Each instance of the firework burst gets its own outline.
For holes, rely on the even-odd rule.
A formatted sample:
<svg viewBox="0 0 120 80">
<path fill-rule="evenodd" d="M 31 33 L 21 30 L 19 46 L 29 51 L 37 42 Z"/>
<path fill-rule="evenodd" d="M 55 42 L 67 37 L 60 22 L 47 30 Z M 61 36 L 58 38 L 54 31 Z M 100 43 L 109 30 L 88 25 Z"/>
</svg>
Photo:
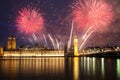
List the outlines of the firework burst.
<svg viewBox="0 0 120 80">
<path fill-rule="evenodd" d="M 83 0 L 77 0 L 74 5 L 73 8 L 74 6 L 73 10 L 74 8 L 73 13 L 73 17 L 75 21 L 76 25 L 77 23 L 78 28 L 83 27 L 83 28 L 85 27 L 89 27 L 94 26 L 92 27 L 99 29 L 103 29 L 100 27 L 103 27 L 108 26 L 111 22 L 113 18 L 113 15 L 112 6 L 108 4 L 103 0 L 87 0 L 81 1 Z"/>
<path fill-rule="evenodd" d="M 78 29 L 81 28 L 85 29 L 84 30 L 84 32 L 82 33 L 84 33 L 80 39 L 82 40 L 82 42 L 79 47 L 79 50 L 81 50 L 84 46 L 86 42 L 92 35 L 95 31 L 103 31 L 105 27 L 109 25 L 112 21 L 113 19 L 113 15 L 112 6 L 110 5 L 106 2 L 104 1 L 106 0 L 83 0 L 85 1 L 81 0 L 76 0 L 73 6 L 72 5 L 73 9 L 73 20 L 75 21 L 75 25 L 76 24 Z"/>
<path fill-rule="evenodd" d="M 33 8 L 29 6 L 24 8 L 22 8 L 19 12 L 18 10 L 18 15 L 16 19 L 16 25 L 18 30 L 22 33 L 26 34 L 26 35 L 35 33 L 41 30 L 43 27 L 44 20 L 43 19 L 42 14 L 39 13 L 39 10 L 35 9 L 37 8 Z"/>
</svg>

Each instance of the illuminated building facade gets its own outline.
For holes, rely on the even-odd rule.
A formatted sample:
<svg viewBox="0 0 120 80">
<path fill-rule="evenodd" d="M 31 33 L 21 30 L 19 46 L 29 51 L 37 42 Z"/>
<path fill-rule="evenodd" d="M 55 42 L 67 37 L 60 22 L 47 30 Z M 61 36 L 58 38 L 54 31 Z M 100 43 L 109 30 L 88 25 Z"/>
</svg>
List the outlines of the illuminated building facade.
<svg viewBox="0 0 120 80">
<path fill-rule="evenodd" d="M 16 38 L 13 36 L 9 36 L 8 39 L 7 50 L 4 51 L 3 49 L 3 52 L 1 50 L 0 53 L 3 57 L 4 56 L 21 56 L 25 57 L 26 56 L 32 57 L 35 56 L 33 57 L 37 56 L 35 57 L 40 56 L 64 56 L 64 51 L 62 50 L 50 50 L 43 48 L 24 48 L 16 49 Z M 3 53 L 2 55 L 1 52 Z"/>
<path fill-rule="evenodd" d="M 78 47 L 78 40 L 77 36 L 74 36 L 74 56 L 79 56 Z"/>
<path fill-rule="evenodd" d="M 3 55 L 3 47 L 0 47 L 0 55 Z"/>
<path fill-rule="evenodd" d="M 9 36 L 8 38 L 8 42 L 7 49 L 10 50 L 16 50 L 16 38 L 13 36 Z"/>
<path fill-rule="evenodd" d="M 32 49 L 34 50 L 27 49 L 29 50 L 8 50 L 4 51 L 3 57 L 4 56 L 23 56 L 23 57 L 27 56 L 32 57 L 36 57 L 41 56 L 39 57 L 46 56 L 64 56 L 64 51 L 60 50 L 62 51 L 54 50 L 49 50 L 51 51 L 45 50 L 41 50 L 37 49 L 39 50 Z"/>
</svg>

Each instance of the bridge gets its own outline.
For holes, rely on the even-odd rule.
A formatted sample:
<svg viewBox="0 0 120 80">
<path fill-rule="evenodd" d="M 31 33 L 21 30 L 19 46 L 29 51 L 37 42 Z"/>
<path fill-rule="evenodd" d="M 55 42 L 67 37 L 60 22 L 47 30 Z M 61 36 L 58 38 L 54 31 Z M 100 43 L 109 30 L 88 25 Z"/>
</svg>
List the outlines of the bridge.
<svg viewBox="0 0 120 80">
<path fill-rule="evenodd" d="M 108 50 L 103 51 L 97 50 L 99 51 L 93 51 L 89 52 L 91 51 L 84 52 L 80 52 L 78 53 L 82 56 L 114 56 L 112 57 L 116 56 L 120 56 L 120 51 Z"/>
</svg>

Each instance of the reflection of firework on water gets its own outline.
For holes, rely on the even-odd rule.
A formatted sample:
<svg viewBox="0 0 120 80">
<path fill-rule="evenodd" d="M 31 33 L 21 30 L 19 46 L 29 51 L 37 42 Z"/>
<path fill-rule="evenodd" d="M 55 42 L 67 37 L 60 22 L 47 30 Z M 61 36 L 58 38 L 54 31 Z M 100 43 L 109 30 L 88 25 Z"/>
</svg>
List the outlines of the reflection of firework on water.
<svg viewBox="0 0 120 80">
<path fill-rule="evenodd" d="M 85 31 L 82 38 L 82 40 L 83 40 L 81 44 L 80 49 L 82 48 L 87 40 L 92 34 L 93 33 L 96 31 L 100 30 L 104 30 L 104 27 L 108 26 L 111 22 L 113 18 L 112 6 L 108 4 L 103 0 L 76 0 L 73 6 L 72 5 L 73 9 L 73 18 L 79 30 L 79 28 L 85 29 L 83 30 Z"/>
<path fill-rule="evenodd" d="M 35 8 L 33 8 L 30 6 L 23 8 L 17 13 L 19 13 L 16 19 L 16 24 L 17 28 L 21 33 L 28 34 L 32 34 L 37 32 L 41 30 L 43 26 L 43 24 L 44 22 L 42 17 L 38 10 Z"/>
</svg>

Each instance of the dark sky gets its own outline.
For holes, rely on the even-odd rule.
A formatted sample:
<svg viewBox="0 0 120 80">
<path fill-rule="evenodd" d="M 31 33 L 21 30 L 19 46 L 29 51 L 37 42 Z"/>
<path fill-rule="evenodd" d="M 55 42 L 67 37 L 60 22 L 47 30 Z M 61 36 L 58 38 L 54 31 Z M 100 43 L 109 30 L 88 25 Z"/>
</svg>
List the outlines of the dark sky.
<svg viewBox="0 0 120 80">
<path fill-rule="evenodd" d="M 21 34 L 19 34 L 16 28 L 15 23 L 15 19 L 17 15 L 17 12 L 23 7 L 24 7 L 29 4 L 30 5 L 34 6 L 40 9 L 40 10 L 43 14 L 43 16 L 45 20 L 45 25 L 46 33 L 48 34 L 55 35 L 60 41 L 60 38 L 67 40 L 68 38 L 69 37 L 65 37 L 69 35 L 68 33 L 70 32 L 70 26 L 68 18 L 71 12 L 71 11 L 70 7 L 69 7 L 74 0 L 0 0 L 0 45 L 5 46 L 6 46 L 7 39 L 8 35 L 15 35 L 17 39 L 18 45 L 21 45 L 29 41 L 27 41 L 22 38 L 21 39 Z M 120 0 L 106 0 L 113 6 L 113 10 L 115 14 L 114 22 L 106 29 L 106 31 L 94 34 L 93 33 L 93 37 L 89 39 L 87 46 L 102 46 L 107 45 L 109 46 L 120 45 Z"/>
<path fill-rule="evenodd" d="M 68 9 L 68 5 L 70 4 L 72 0 L 0 0 L 0 38 L 1 37 L 0 39 L 0 43 L 2 46 L 6 46 L 7 39 L 8 35 L 15 35 L 17 38 L 18 44 L 22 44 L 21 45 L 25 42 L 27 41 L 25 39 L 24 41 L 19 37 L 21 37 L 16 28 L 15 23 L 15 19 L 17 15 L 17 12 L 22 8 L 28 6 L 26 5 L 31 5 L 38 8 L 43 14 L 43 16 L 45 20 L 46 25 L 45 27 L 49 29 L 46 29 L 48 33 L 55 34 L 57 32 L 58 34 L 62 31 L 58 32 L 58 25 L 59 27 L 61 26 L 59 22 L 60 20 L 61 22 L 62 18 L 66 17 L 69 11 Z M 56 29 L 56 32 L 55 30 L 53 29 Z M 64 33 L 65 32 L 61 33 L 64 34 Z M 54 33 L 53 31 L 54 30 Z"/>
</svg>

